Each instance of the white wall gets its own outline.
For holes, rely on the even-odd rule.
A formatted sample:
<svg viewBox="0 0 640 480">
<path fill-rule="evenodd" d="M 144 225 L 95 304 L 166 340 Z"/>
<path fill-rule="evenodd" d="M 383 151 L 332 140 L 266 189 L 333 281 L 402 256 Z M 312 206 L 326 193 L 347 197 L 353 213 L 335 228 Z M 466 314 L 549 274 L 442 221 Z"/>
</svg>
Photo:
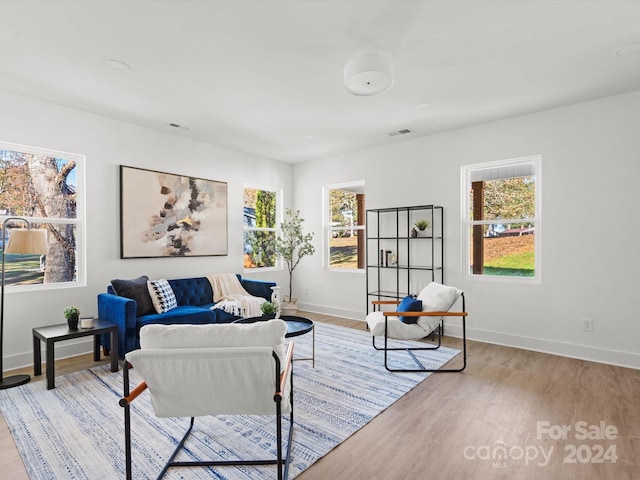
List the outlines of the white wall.
<svg viewBox="0 0 640 480">
<path fill-rule="evenodd" d="M 32 327 L 64 322 L 61 312 L 64 306 L 74 304 L 79 306 L 83 314 L 97 315 L 96 295 L 104 291 L 112 278 L 133 278 L 144 274 L 152 278 L 180 278 L 219 272 L 242 272 L 243 265 L 242 234 L 242 191 L 245 182 L 284 188 L 285 206 L 291 206 L 292 165 L 256 157 L 90 114 L 61 106 L 0 92 L 0 140 L 9 142 L 86 155 L 87 266 L 87 287 L 25 293 L 13 292 L 5 294 L 4 370 L 32 364 Z M 212 257 L 145 259 L 119 259 L 119 168 L 120 164 L 228 182 L 228 256 Z M 90 341 L 80 340 L 56 344 L 56 354 L 58 358 L 92 350 Z M 283 285 L 288 284 L 288 278 L 280 272 L 247 275 L 253 278 L 274 280 Z"/>
<path fill-rule="evenodd" d="M 316 245 L 321 251 L 322 213 L 321 191 L 324 185 L 364 179 L 367 208 L 437 204 L 445 206 L 446 244 L 445 282 L 464 289 L 470 314 L 467 322 L 470 338 L 603 362 L 640 368 L 640 323 L 637 318 L 640 305 L 637 275 L 640 258 L 640 224 L 636 219 L 640 197 L 640 92 L 628 94 L 406 141 L 392 145 L 294 166 L 294 203 L 304 214 L 308 228 L 316 232 Z M 537 285 L 462 278 L 460 211 L 460 166 L 469 164 L 534 155 L 542 155 L 542 283 Z M 322 255 L 317 255 L 302 263 L 295 273 L 294 289 L 299 293 L 309 286 L 309 295 L 301 296 L 302 308 L 362 319 L 366 311 L 365 276 L 361 273 L 334 272 L 322 268 Z M 593 318 L 593 333 L 582 332 L 581 318 Z M 460 332 L 454 321 L 450 332 Z"/>
<path fill-rule="evenodd" d="M 435 203 L 446 207 L 446 281 L 466 291 L 470 338 L 640 368 L 640 323 L 636 320 L 639 304 L 635 272 L 640 258 L 640 226 L 635 219 L 640 171 L 640 92 L 514 118 L 294 166 L 259 158 L 48 103 L 0 92 L 0 140 L 86 155 L 88 275 L 88 287 L 40 292 L 7 294 L 5 309 L 4 369 L 31 364 L 31 328 L 61 322 L 61 308 L 76 303 L 84 313 L 97 314 L 96 297 L 113 278 L 130 278 L 145 274 L 153 278 L 201 275 L 211 272 L 242 271 L 242 218 L 240 214 L 244 181 L 285 188 L 285 205 L 302 210 L 306 230 L 315 231 L 318 254 L 303 260 L 294 274 L 294 291 L 303 308 L 362 319 L 366 311 L 365 276 L 361 273 L 330 272 L 322 268 L 322 186 L 365 179 L 367 208 Z M 460 165 L 524 156 L 542 154 L 543 189 L 542 284 L 522 285 L 462 279 L 460 256 Z M 229 182 L 229 256 L 219 257 L 119 260 L 119 222 L 118 165 L 122 164 L 208 178 Z M 89 341 L 60 343 L 56 348 L 59 357 L 91 350 Z M 286 274 L 271 272 L 252 277 L 273 280 L 286 287 Z M 594 332 L 581 332 L 580 318 L 593 318 Z"/>
</svg>

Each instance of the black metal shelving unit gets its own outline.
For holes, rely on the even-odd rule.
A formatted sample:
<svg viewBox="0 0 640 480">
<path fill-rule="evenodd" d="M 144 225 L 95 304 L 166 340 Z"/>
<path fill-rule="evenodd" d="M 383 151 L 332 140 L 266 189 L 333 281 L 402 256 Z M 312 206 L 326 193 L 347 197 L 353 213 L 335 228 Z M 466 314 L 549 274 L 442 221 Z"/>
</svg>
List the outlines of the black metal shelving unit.
<svg viewBox="0 0 640 480">
<path fill-rule="evenodd" d="M 444 283 L 444 222 L 443 207 L 434 205 L 371 209 L 366 211 L 366 268 L 367 312 L 372 311 L 371 300 L 400 299 L 407 295 L 415 295 L 428 283 L 432 281 Z M 411 235 L 415 222 L 423 218 L 431 223 L 430 228 L 425 232 L 417 236 Z"/>
</svg>

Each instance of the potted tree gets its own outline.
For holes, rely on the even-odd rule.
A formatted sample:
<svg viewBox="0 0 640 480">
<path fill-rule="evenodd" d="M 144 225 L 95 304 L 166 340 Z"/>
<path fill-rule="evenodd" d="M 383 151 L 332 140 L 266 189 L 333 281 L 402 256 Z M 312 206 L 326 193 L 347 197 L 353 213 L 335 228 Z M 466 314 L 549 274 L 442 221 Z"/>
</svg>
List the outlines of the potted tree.
<svg viewBox="0 0 640 480">
<path fill-rule="evenodd" d="M 293 272 L 303 257 L 314 254 L 315 249 L 311 242 L 313 238 L 314 233 L 303 234 L 302 225 L 304 219 L 300 217 L 300 211 L 293 212 L 291 209 L 286 209 L 286 215 L 284 220 L 281 225 L 281 236 L 276 238 L 275 249 L 275 254 L 284 260 L 289 274 L 289 295 L 284 297 L 280 310 L 282 314 L 295 314 L 297 310 L 297 299 L 292 296 Z"/>
</svg>

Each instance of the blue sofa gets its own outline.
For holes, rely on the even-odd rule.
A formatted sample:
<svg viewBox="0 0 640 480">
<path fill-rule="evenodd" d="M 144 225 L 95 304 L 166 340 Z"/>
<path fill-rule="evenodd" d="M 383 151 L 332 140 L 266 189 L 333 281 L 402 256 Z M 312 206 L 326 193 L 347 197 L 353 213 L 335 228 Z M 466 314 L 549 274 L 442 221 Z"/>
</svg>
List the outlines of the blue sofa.
<svg viewBox="0 0 640 480">
<path fill-rule="evenodd" d="M 229 323 L 239 318 L 220 309 L 210 310 L 213 305 L 213 291 L 209 280 L 205 277 L 193 277 L 195 278 L 168 279 L 169 284 L 174 292 L 178 306 L 164 313 L 141 313 L 136 300 L 122 296 L 117 295 L 112 285 L 108 286 L 107 293 L 98 294 L 98 317 L 110 321 L 118 325 L 118 351 L 121 359 L 127 352 L 140 348 L 139 339 L 139 332 L 141 327 L 148 324 L 194 324 Z M 271 282 L 247 279 L 237 275 L 243 287 L 249 294 L 270 300 L 272 292 L 271 287 L 276 286 L 276 282 Z M 110 335 L 102 335 L 101 344 L 106 353 L 110 351 Z"/>
</svg>

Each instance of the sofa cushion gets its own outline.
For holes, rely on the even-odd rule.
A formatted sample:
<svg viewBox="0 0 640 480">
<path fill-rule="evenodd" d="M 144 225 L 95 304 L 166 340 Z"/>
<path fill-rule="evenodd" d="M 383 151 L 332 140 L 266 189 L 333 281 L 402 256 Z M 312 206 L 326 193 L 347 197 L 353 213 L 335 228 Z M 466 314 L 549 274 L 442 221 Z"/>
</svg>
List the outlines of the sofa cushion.
<svg viewBox="0 0 640 480">
<path fill-rule="evenodd" d="M 166 279 L 161 279 L 159 280 L 149 281 L 147 282 L 149 294 L 150 294 L 154 308 L 157 313 L 165 313 L 177 307 L 177 303 L 175 295 L 171 287 Z"/>
<path fill-rule="evenodd" d="M 116 295 L 128 298 L 136 301 L 136 315 L 138 316 L 153 313 L 155 310 L 147 286 L 148 276 L 141 276 L 141 277 L 129 280 L 121 279 L 115 279 L 111 281 L 111 285 Z"/>
<path fill-rule="evenodd" d="M 206 277 L 196 277 L 192 278 L 170 279 L 168 281 L 175 295 L 178 306 L 188 305 L 201 306 L 213 303 L 213 294 L 211 285 L 209 281 Z"/>
<path fill-rule="evenodd" d="M 216 312 L 205 308 L 194 306 L 179 306 L 162 314 L 154 313 L 138 317 L 136 323 L 138 328 L 150 324 L 203 324 L 216 323 Z"/>
</svg>

